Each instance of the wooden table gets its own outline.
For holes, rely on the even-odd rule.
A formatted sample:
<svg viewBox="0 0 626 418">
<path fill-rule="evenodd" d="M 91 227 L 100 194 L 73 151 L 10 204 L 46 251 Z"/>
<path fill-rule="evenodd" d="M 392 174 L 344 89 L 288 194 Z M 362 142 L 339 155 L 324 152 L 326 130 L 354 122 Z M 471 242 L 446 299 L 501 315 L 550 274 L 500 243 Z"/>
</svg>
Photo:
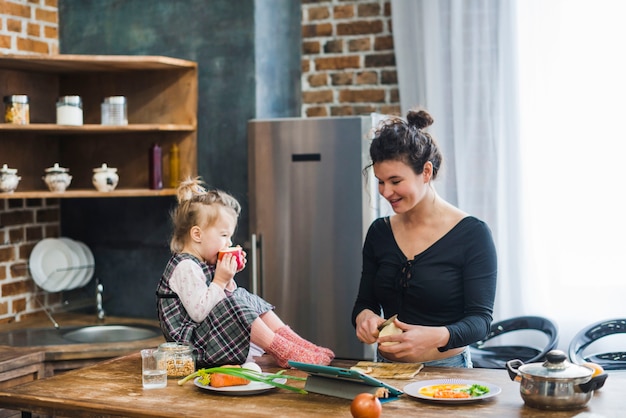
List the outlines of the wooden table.
<svg viewBox="0 0 626 418">
<path fill-rule="evenodd" d="M 93 366 L 11 388 L 0 390 L 0 406 L 25 411 L 25 417 L 33 413 L 72 417 L 116 416 L 131 417 L 196 417 L 201 416 L 236 417 L 350 417 L 350 400 L 310 393 L 303 395 L 280 389 L 273 389 L 260 395 L 244 396 L 221 395 L 197 387 L 191 382 L 179 387 L 172 378 L 165 389 L 143 390 L 141 380 L 141 362 L 139 354 L 135 353 L 103 362 Z M 538 417 L 618 418 L 626 415 L 626 372 L 611 372 L 605 386 L 595 394 L 586 408 L 572 411 L 543 411 L 525 406 L 519 393 L 519 384 L 510 380 L 506 370 L 430 368 L 426 367 L 412 381 L 446 378 L 461 378 L 488 382 L 501 388 L 502 392 L 494 398 L 463 405 L 450 405 L 422 401 L 403 395 L 397 400 L 383 404 L 383 417 L 418 417 L 425 418 L 446 416 L 487 418 Z M 258 360 L 264 371 L 278 370 L 274 364 L 265 356 Z M 384 380 L 401 389 L 411 380 Z M 335 366 L 346 367 L 354 362 L 334 362 Z M 306 376 L 302 371 L 290 370 L 288 374 Z M 304 386 L 304 381 L 289 381 L 294 386 Z"/>
</svg>

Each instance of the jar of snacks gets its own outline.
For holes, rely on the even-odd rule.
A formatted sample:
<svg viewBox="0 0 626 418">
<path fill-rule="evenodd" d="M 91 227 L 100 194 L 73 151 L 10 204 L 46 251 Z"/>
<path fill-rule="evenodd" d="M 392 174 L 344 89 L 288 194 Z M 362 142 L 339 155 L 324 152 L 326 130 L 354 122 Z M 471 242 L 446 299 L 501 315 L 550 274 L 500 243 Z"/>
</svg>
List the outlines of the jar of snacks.
<svg viewBox="0 0 626 418">
<path fill-rule="evenodd" d="M 30 123 L 29 100 L 28 95 L 10 95 L 8 96 L 4 96 L 3 100 L 5 105 L 5 123 L 25 125 Z"/>
<path fill-rule="evenodd" d="M 168 377 L 175 377 L 177 378 L 184 377 L 195 372 L 195 360 L 192 347 L 188 345 L 174 342 L 167 342 L 159 345 L 159 351 L 165 352 L 165 360 L 167 364 L 167 373 Z"/>
</svg>

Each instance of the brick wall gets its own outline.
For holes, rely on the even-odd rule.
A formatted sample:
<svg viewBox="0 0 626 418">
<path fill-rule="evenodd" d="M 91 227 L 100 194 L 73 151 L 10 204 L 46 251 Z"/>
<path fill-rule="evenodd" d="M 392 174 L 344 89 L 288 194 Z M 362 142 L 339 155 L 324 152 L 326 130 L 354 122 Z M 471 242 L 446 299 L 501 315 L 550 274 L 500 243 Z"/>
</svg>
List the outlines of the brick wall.
<svg viewBox="0 0 626 418">
<path fill-rule="evenodd" d="M 59 49 L 58 44 L 58 19 L 57 0 L 0 0 L 0 53 L 37 54 L 57 54 Z"/>
<path fill-rule="evenodd" d="M 44 292 L 34 282 L 30 276 L 28 268 L 29 256 L 35 244 L 44 237 L 58 237 L 60 232 L 59 199 L 0 199 L 0 324 L 24 319 L 30 316 L 43 315 L 39 302 L 51 308 L 61 304 L 62 294 Z M 0 54 L 41 54 L 46 55 L 58 53 L 58 23 L 57 0 L 0 0 Z M 7 93 L 0 91 L 1 97 Z"/>
<path fill-rule="evenodd" d="M 302 77 L 303 101 L 302 116 L 338 116 L 368 114 L 372 112 L 400 115 L 400 108 L 392 33 L 390 0 L 302 0 Z"/>
</svg>

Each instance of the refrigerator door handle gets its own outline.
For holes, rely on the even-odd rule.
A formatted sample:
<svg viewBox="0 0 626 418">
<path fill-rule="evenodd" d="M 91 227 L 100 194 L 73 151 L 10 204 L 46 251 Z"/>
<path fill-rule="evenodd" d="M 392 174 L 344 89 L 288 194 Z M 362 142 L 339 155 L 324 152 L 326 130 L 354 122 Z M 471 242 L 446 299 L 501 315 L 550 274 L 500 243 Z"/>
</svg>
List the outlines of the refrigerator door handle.
<svg viewBox="0 0 626 418">
<path fill-rule="evenodd" d="M 258 250 L 260 246 L 260 237 L 253 233 L 251 236 L 251 268 L 252 272 L 251 281 L 251 290 L 253 294 L 257 295 L 259 294 L 260 276 L 260 272 L 258 264 Z"/>
</svg>

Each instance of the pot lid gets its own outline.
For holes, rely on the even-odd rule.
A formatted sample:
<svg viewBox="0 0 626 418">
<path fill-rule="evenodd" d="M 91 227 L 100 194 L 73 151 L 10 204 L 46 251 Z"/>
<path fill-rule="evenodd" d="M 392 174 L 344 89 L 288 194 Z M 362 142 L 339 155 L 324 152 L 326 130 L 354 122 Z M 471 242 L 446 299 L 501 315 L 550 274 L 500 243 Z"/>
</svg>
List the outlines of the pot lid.
<svg viewBox="0 0 626 418">
<path fill-rule="evenodd" d="M 108 167 L 106 163 L 104 163 L 100 166 L 102 167 L 94 168 L 93 171 L 94 173 L 103 172 L 117 172 L 117 168 Z"/>
<path fill-rule="evenodd" d="M 542 363 L 530 363 L 519 367 L 520 372 L 536 377 L 556 379 L 574 379 L 587 378 L 591 377 L 593 371 L 586 367 L 574 364 L 568 361 L 565 353 L 559 350 L 552 350 L 546 354 L 546 361 Z"/>
<path fill-rule="evenodd" d="M 46 168 L 45 171 L 47 173 L 64 173 L 69 171 L 70 170 L 66 168 L 60 167 L 58 163 L 55 163 L 53 167 Z"/>
<path fill-rule="evenodd" d="M 5 174 L 15 174 L 17 173 L 17 169 L 12 168 L 8 168 L 8 164 L 4 164 L 0 170 L 0 173 Z"/>
</svg>

